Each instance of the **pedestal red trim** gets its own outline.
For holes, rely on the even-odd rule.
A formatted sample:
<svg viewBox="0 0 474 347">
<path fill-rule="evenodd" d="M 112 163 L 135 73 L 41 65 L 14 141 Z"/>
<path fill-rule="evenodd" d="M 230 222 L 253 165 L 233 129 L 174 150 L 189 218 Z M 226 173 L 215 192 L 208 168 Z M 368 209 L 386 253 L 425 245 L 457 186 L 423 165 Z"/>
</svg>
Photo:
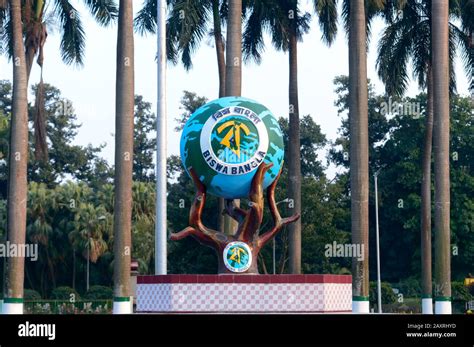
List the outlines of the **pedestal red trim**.
<svg viewBox="0 0 474 347">
<path fill-rule="evenodd" d="M 231 275 L 227 274 L 223 275 L 204 275 L 182 274 L 171 274 L 169 275 L 141 275 L 137 277 L 137 284 L 148 284 L 171 283 L 340 283 L 338 284 L 352 283 L 352 275 L 323 275 L 319 274 L 291 275 L 286 274 L 280 275 Z"/>
</svg>

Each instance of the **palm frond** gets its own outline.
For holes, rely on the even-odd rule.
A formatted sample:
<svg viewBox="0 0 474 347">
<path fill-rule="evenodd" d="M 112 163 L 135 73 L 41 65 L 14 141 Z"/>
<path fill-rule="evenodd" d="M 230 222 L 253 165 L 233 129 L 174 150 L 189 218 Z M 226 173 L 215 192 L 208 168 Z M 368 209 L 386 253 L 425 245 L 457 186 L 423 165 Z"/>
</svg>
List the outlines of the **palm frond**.
<svg viewBox="0 0 474 347">
<path fill-rule="evenodd" d="M 259 3 L 255 3 L 251 10 L 247 20 L 245 24 L 244 31 L 242 37 L 242 48 L 244 59 L 244 61 L 250 61 L 252 60 L 258 64 L 260 64 L 261 60 L 261 55 L 264 50 L 263 29 L 268 23 L 263 13 L 264 9 L 262 6 L 265 4 L 261 2 Z"/>
<path fill-rule="evenodd" d="M 195 51 L 208 31 L 207 26 L 210 14 L 210 10 L 212 5 L 210 1 L 204 0 L 199 1 L 189 0 L 174 0 L 172 3 L 172 8 L 168 22 L 170 30 L 170 39 L 176 39 L 178 44 L 178 48 L 182 53 L 182 61 L 184 66 L 188 71 L 192 66 L 192 55 Z"/>
<path fill-rule="evenodd" d="M 61 40 L 60 49 L 62 60 L 67 64 L 75 64 L 81 66 L 83 65 L 83 59 L 85 48 L 85 34 L 80 17 L 79 12 L 66 0 L 55 0 L 54 13 L 59 19 L 61 30 Z"/>
<path fill-rule="evenodd" d="M 474 83 L 474 46 L 472 42 L 472 38 L 462 30 L 454 24 L 450 23 L 450 51 L 458 49 L 459 50 L 459 54 L 463 63 L 465 72 L 471 89 L 473 89 Z M 451 54 L 450 57 L 451 60 Z"/>
<path fill-rule="evenodd" d="M 140 11 L 138 11 L 137 15 L 134 21 L 135 30 L 142 35 L 149 33 L 155 34 L 156 32 L 157 8 L 157 0 L 145 0 L 144 5 Z"/>
<path fill-rule="evenodd" d="M 413 64 L 413 77 L 418 80 L 418 85 L 422 88 L 426 88 L 427 76 L 427 66 L 431 64 L 431 35 L 430 24 L 429 20 L 424 20 L 415 25 L 412 31 L 414 37 L 412 41 L 413 43 L 413 51 L 411 55 L 412 60 Z"/>
<path fill-rule="evenodd" d="M 13 29 L 10 15 L 8 10 L 5 10 L 2 12 L 4 16 L 2 21 L 2 25 L 0 28 L 0 54 L 6 54 L 10 60 L 13 56 Z"/>
<path fill-rule="evenodd" d="M 118 17 L 118 8 L 114 0 L 83 0 L 85 4 L 88 8 L 95 19 L 101 26 L 106 26 L 114 22 Z"/>
<path fill-rule="evenodd" d="M 337 0 L 315 0 L 313 1 L 315 13 L 317 14 L 318 18 L 319 25 L 322 32 L 321 40 L 329 46 L 333 43 L 336 37 L 337 33 L 338 16 L 337 11 Z"/>
<path fill-rule="evenodd" d="M 406 29 L 402 22 L 398 22 L 386 27 L 383 33 L 378 46 L 378 55 L 376 65 L 378 74 L 384 83 L 388 94 L 396 96 L 402 95 L 406 89 L 409 81 L 407 70 L 408 63 L 413 44 L 412 39 L 412 32 Z"/>
</svg>

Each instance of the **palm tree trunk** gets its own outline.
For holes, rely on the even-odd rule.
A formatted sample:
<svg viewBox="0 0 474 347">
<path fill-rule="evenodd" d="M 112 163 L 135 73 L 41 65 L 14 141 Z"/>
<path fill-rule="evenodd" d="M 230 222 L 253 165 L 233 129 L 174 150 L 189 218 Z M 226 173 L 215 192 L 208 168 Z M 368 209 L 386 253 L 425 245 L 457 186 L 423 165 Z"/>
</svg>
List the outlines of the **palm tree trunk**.
<svg viewBox="0 0 474 347">
<path fill-rule="evenodd" d="M 8 239 L 11 243 L 19 246 L 25 244 L 26 220 L 27 182 L 28 136 L 27 93 L 27 80 L 25 54 L 23 42 L 21 14 L 21 0 L 12 0 L 10 4 L 13 35 L 13 89 L 12 112 L 9 162 L 7 220 Z M 24 257 L 10 257 L 8 261 L 6 279 L 6 290 L 3 309 L 3 313 L 23 313 Z"/>
<path fill-rule="evenodd" d="M 288 195 L 290 200 L 293 204 L 293 214 L 301 214 L 301 182 L 300 149 L 300 128 L 299 113 L 298 90 L 297 55 L 297 43 L 296 20 L 293 19 L 289 39 L 289 131 L 288 168 L 289 172 Z M 301 274 L 301 219 L 298 220 L 289 225 L 289 272 L 293 274 Z"/>
<path fill-rule="evenodd" d="M 421 266 L 422 274 L 422 312 L 426 314 L 432 314 L 432 273 L 431 234 L 431 167 L 433 124 L 433 85 L 431 65 L 430 63 L 427 68 L 427 102 L 425 128 L 424 145 L 422 160 L 422 168 L 421 205 L 421 256 L 422 262 Z"/>
<path fill-rule="evenodd" d="M 115 177 L 114 227 L 114 313 L 131 313 L 130 297 L 131 230 L 132 198 L 133 141 L 134 117 L 134 49 L 133 26 L 133 13 L 132 0 L 120 0 L 119 13 L 117 47 L 116 96 Z"/>
<path fill-rule="evenodd" d="M 225 48 L 222 36 L 221 24 L 220 20 L 219 7 L 219 0 L 212 0 L 213 18 L 214 32 L 214 36 L 217 59 L 218 66 L 219 84 L 219 98 L 224 97 L 225 95 L 226 66 L 225 61 Z M 218 198 L 218 230 L 222 231 L 225 227 L 225 218 L 223 213 L 225 206 L 224 198 Z"/>
<path fill-rule="evenodd" d="M 227 32 L 226 67 L 225 90 L 225 96 L 241 96 L 241 77 L 242 73 L 241 69 L 242 55 L 242 0 L 229 0 L 229 5 Z"/>
<path fill-rule="evenodd" d="M 449 171 L 450 167 L 449 156 L 449 139 L 450 133 L 449 124 L 449 59 L 448 16 L 448 2 L 441 0 L 432 0 L 432 57 L 433 79 L 433 113 L 434 119 L 433 138 L 435 185 L 435 314 L 451 314 L 450 249 L 450 182 Z"/>
<path fill-rule="evenodd" d="M 241 77 L 242 73 L 241 69 L 242 55 L 242 0 L 229 0 L 228 21 L 227 29 L 226 58 L 225 87 L 225 96 L 241 96 Z M 224 216 L 224 232 L 229 235 L 233 235 L 238 227 L 237 223 L 227 215 Z M 236 206 L 240 206 L 240 200 L 235 200 Z"/>
<path fill-rule="evenodd" d="M 213 16 L 214 36 L 218 67 L 219 83 L 219 97 L 225 97 L 226 79 L 226 73 L 225 52 L 225 48 L 222 36 L 222 32 L 220 19 L 219 8 L 219 0 L 212 0 L 213 12 Z"/>
<path fill-rule="evenodd" d="M 350 132 L 350 178 L 351 200 L 351 221 L 352 243 L 363 246 L 364 256 L 360 262 L 353 254 L 352 263 L 352 270 L 353 282 L 352 286 L 353 296 L 353 313 L 369 313 L 369 280 L 368 257 L 368 187 L 369 183 L 368 172 L 368 100 L 366 54 L 366 22 L 364 0 L 351 0 L 350 7 L 349 52 L 349 110 Z"/>
</svg>

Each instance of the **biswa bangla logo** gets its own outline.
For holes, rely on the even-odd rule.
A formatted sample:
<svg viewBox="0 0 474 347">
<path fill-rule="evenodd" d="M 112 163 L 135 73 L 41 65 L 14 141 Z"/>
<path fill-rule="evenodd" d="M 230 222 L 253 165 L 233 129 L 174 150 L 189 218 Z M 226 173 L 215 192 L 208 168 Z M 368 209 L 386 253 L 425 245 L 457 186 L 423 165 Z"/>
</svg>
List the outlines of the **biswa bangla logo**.
<svg viewBox="0 0 474 347">
<path fill-rule="evenodd" d="M 233 272 L 245 272 L 250 267 L 252 260 L 251 250 L 248 245 L 242 242 L 230 242 L 225 248 L 223 252 L 223 257 L 226 268 Z"/>
<path fill-rule="evenodd" d="M 267 130 L 264 123 L 255 112 L 243 107 L 232 106 L 221 109 L 217 112 L 206 121 L 202 129 L 200 140 L 201 151 L 204 159 L 213 170 L 219 173 L 229 175 L 241 175 L 255 170 L 264 159 L 266 155 L 269 141 Z"/>
</svg>

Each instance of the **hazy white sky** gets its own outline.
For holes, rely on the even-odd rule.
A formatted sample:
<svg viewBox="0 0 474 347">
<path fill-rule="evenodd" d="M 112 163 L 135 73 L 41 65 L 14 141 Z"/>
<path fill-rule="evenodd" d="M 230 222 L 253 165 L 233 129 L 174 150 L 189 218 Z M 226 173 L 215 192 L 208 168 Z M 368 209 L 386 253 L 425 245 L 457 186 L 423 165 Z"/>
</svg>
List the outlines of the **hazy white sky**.
<svg viewBox="0 0 474 347">
<path fill-rule="evenodd" d="M 51 31 L 45 46 L 44 80 L 60 89 L 64 97 L 72 101 L 81 126 L 77 139 L 79 145 L 107 143 L 102 155 L 113 164 L 114 149 L 115 81 L 116 26 L 107 29 L 97 26 L 80 0 L 72 1 L 81 14 L 86 34 L 86 50 L 84 67 L 80 69 L 65 65 L 61 60 L 59 52 L 59 35 Z M 335 139 L 340 122 L 334 103 L 335 97 L 333 82 L 334 77 L 348 73 L 348 60 L 347 39 L 341 27 L 335 43 L 329 48 L 320 41 L 320 33 L 317 20 L 313 18 L 311 31 L 299 45 L 299 98 L 301 115 L 310 114 L 320 126 L 329 139 Z M 216 56 L 211 40 L 204 40 L 194 59 L 194 68 L 187 73 L 182 66 L 168 66 L 168 154 L 178 154 L 180 134 L 174 133 L 175 119 L 180 114 L 179 105 L 183 90 L 192 91 L 211 100 L 217 98 L 218 90 L 218 82 Z M 243 66 L 243 76 L 242 95 L 256 100 L 267 106 L 278 117 L 288 115 L 288 56 L 284 53 L 275 51 L 268 42 L 261 65 L 251 64 Z M 156 108 L 156 84 L 157 76 L 154 58 L 156 53 L 156 36 L 141 37 L 137 34 L 135 38 L 135 93 L 140 94 Z M 377 92 L 383 92 L 383 86 L 376 74 L 375 68 L 377 41 L 383 27 L 382 21 L 378 20 L 372 25 L 372 36 L 368 57 L 368 77 L 375 86 Z M 469 94 L 461 60 L 456 59 L 456 70 L 459 94 Z M 0 79 L 12 79 L 12 64 L 4 57 L 0 57 Z M 39 67 L 34 65 L 30 82 L 36 83 L 39 79 Z M 411 83 L 407 95 L 415 95 L 419 90 L 415 83 Z M 300 1 L 308 11 L 313 10 L 308 0 Z M 141 7 L 142 1 L 135 0 L 135 12 Z"/>
</svg>

